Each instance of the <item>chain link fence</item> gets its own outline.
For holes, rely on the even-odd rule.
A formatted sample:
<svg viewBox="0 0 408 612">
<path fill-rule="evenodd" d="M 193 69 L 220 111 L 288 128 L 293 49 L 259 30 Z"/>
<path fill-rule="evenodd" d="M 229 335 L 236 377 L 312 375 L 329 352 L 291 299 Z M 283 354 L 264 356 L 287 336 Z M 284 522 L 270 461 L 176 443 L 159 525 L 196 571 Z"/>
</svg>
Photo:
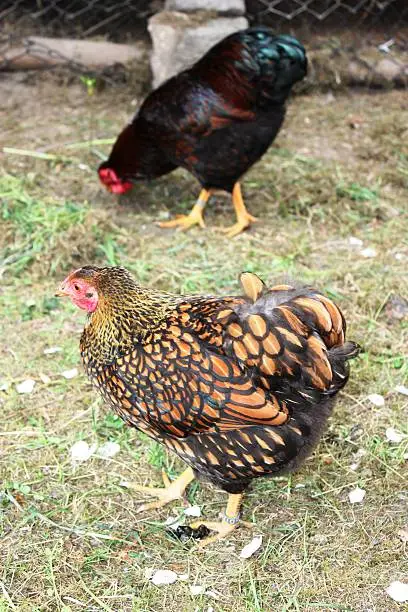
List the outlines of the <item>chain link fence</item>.
<svg viewBox="0 0 408 612">
<path fill-rule="evenodd" d="M 247 0 L 248 11 L 252 18 L 264 22 L 294 22 L 306 19 L 310 22 L 334 22 L 345 25 L 354 22 L 355 24 L 372 26 L 387 21 L 396 24 L 405 22 L 406 26 L 408 18 L 408 3 L 404 0 L 272 0 Z"/>
<path fill-rule="evenodd" d="M 408 87 L 408 0 L 246 0 L 247 16 L 251 24 L 265 23 L 277 31 L 295 34 L 306 44 L 311 58 L 311 83 L 332 87 L 347 84 Z M 67 46 L 51 44 L 49 38 L 92 41 L 93 45 L 85 46 L 86 53 L 101 54 L 104 48 L 97 45 L 95 41 L 136 44 L 142 40 L 148 49 L 147 21 L 150 16 L 163 9 L 164 0 L 0 0 L 0 70 L 61 66 L 67 67 L 76 73 L 91 74 L 89 67 L 77 60 L 72 60 Z M 125 63 L 126 49 L 123 56 L 119 52 L 117 64 Z M 105 71 L 97 74 L 109 81 L 111 72 Z"/>
</svg>

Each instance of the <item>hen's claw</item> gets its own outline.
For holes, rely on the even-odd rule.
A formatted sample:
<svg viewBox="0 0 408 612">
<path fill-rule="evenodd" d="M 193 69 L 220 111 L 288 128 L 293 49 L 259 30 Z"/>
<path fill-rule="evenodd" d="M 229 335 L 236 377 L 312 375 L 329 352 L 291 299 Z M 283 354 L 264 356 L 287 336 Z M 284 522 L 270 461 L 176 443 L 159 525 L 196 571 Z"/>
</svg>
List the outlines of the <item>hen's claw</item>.
<svg viewBox="0 0 408 612">
<path fill-rule="evenodd" d="M 162 471 L 162 476 L 165 487 L 163 488 L 149 487 L 131 483 L 127 484 L 127 488 L 141 492 L 157 498 L 159 500 L 140 505 L 137 511 L 139 513 L 148 510 L 160 508 L 177 499 L 182 499 L 186 489 L 190 483 L 195 477 L 192 468 L 188 468 L 175 480 L 171 482 L 166 473 Z"/>
<path fill-rule="evenodd" d="M 197 544 L 198 548 L 203 548 L 212 543 L 220 540 L 226 537 L 233 531 L 237 528 L 238 522 L 234 524 L 231 524 L 224 521 L 219 522 L 211 521 L 197 521 L 189 525 L 192 529 L 196 529 L 203 526 L 212 531 L 218 532 L 217 535 L 209 536 L 202 540 Z"/>
<path fill-rule="evenodd" d="M 198 547 L 201 548 L 206 547 L 207 545 L 220 540 L 226 537 L 240 525 L 247 525 L 249 524 L 240 522 L 240 513 L 239 511 L 242 499 L 242 493 L 238 494 L 230 494 L 228 500 L 227 507 L 224 515 L 222 521 L 196 521 L 189 525 L 193 529 L 203 526 L 212 531 L 218 532 L 217 535 L 207 537 L 199 542 Z"/>
</svg>

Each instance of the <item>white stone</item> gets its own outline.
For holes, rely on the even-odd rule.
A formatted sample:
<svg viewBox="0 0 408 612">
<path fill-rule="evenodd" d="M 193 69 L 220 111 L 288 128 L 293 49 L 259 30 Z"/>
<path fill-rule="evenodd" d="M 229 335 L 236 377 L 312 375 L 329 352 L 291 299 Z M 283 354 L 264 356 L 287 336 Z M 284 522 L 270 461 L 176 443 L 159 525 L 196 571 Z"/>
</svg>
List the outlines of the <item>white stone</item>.
<svg viewBox="0 0 408 612">
<path fill-rule="evenodd" d="M 364 249 L 361 251 L 361 255 L 366 258 L 372 258 L 376 257 L 377 253 L 375 249 L 373 248 L 367 247 L 369 248 Z"/>
<path fill-rule="evenodd" d="M 115 442 L 107 441 L 98 448 L 97 453 L 99 457 L 104 458 L 109 458 L 113 457 L 120 452 L 120 446 L 119 444 Z"/>
<path fill-rule="evenodd" d="M 403 385 L 397 385 L 395 389 L 396 392 L 406 396 L 408 396 L 408 387 L 407 387 Z"/>
<path fill-rule="evenodd" d="M 390 427 L 388 428 L 387 428 L 385 433 L 386 437 L 389 442 L 399 444 L 404 438 L 408 437 L 406 435 L 402 433 L 397 431 L 394 427 Z"/>
<path fill-rule="evenodd" d="M 381 407 L 385 405 L 385 400 L 383 396 L 378 394 L 372 394 L 367 397 L 367 398 L 371 403 L 378 407 Z"/>
<path fill-rule="evenodd" d="M 244 15 L 246 11 L 244 0 L 166 0 L 164 7 L 165 11 L 180 11 L 184 12 L 203 11 L 214 11 L 220 14 L 229 15 Z"/>
<path fill-rule="evenodd" d="M 150 578 L 150 580 L 154 585 L 159 586 L 170 585 L 177 581 L 177 573 L 171 570 L 156 570 Z"/>
<path fill-rule="evenodd" d="M 77 368 L 72 368 L 74 369 L 66 370 L 61 373 L 64 378 L 69 379 L 75 378 L 78 374 L 79 373 Z"/>
<path fill-rule="evenodd" d="M 71 447 L 70 451 L 71 461 L 74 466 L 78 464 L 88 460 L 94 453 L 97 447 L 96 444 L 89 445 L 86 441 L 78 441 Z"/>
<path fill-rule="evenodd" d="M 170 529 L 175 530 L 177 530 L 180 525 L 182 524 L 178 517 L 172 516 L 170 516 L 165 520 L 164 525 Z"/>
<path fill-rule="evenodd" d="M 49 355 L 57 353 L 62 351 L 63 350 L 62 347 L 57 346 L 54 346 L 44 349 L 43 353 L 47 355 Z"/>
<path fill-rule="evenodd" d="M 198 505 L 194 505 L 194 506 L 187 507 L 184 511 L 184 514 L 187 516 L 196 517 L 200 517 L 201 515 L 201 510 L 199 506 Z"/>
<path fill-rule="evenodd" d="M 32 392 L 35 386 L 36 382 L 32 379 L 28 379 L 16 385 L 16 389 L 18 393 L 23 394 L 28 394 Z"/>
<path fill-rule="evenodd" d="M 170 77 L 189 67 L 199 59 L 213 46 L 227 36 L 239 30 L 245 29 L 248 25 L 247 19 L 243 17 L 225 17 L 215 18 L 201 14 L 199 18 L 194 14 L 189 15 L 179 12 L 162 11 L 156 14 L 149 20 L 148 29 L 152 39 L 153 47 L 151 58 L 151 65 L 153 76 L 153 87 L 156 88 Z"/>
<path fill-rule="evenodd" d="M 351 504 L 360 503 L 362 503 L 364 499 L 366 494 L 365 490 L 358 487 L 357 488 L 349 492 L 348 496 Z"/>
<path fill-rule="evenodd" d="M 190 585 L 190 593 L 194 596 L 201 595 L 205 593 L 205 587 L 200 585 Z"/>
<path fill-rule="evenodd" d="M 352 246 L 361 246 L 363 245 L 363 241 L 360 239 L 356 237 L 352 236 L 350 236 L 348 240 L 349 244 Z"/>
<path fill-rule="evenodd" d="M 262 543 L 262 535 L 257 535 L 252 539 L 250 543 L 245 546 L 244 547 L 241 552 L 239 556 L 240 558 L 245 559 L 249 558 L 261 547 Z"/>
<path fill-rule="evenodd" d="M 400 581 L 393 581 L 386 590 L 387 594 L 395 601 L 401 603 L 408 601 L 408 583 L 404 583 Z"/>
</svg>

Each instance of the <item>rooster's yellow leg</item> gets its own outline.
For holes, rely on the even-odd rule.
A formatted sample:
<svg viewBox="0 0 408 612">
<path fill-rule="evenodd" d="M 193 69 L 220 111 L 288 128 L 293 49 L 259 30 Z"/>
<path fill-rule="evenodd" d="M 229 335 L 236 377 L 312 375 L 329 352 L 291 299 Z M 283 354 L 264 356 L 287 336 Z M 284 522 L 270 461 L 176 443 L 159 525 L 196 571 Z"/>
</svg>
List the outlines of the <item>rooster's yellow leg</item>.
<svg viewBox="0 0 408 612">
<path fill-rule="evenodd" d="M 251 223 L 257 221 L 257 218 L 251 215 L 247 210 L 244 203 L 240 185 L 237 181 L 234 186 L 232 194 L 232 200 L 237 218 L 237 222 L 233 226 L 220 230 L 227 234 L 227 238 L 232 238 L 240 233 L 251 225 Z"/>
<path fill-rule="evenodd" d="M 230 494 L 227 502 L 227 506 L 221 522 L 204 521 L 197 521 L 189 525 L 191 528 L 195 529 L 202 525 L 206 526 L 210 530 L 218 532 L 216 535 L 207 537 L 198 544 L 198 548 L 202 548 L 210 544 L 226 537 L 237 527 L 240 522 L 240 508 L 243 495 L 242 493 L 238 494 Z"/>
<path fill-rule="evenodd" d="M 158 498 L 158 501 L 142 504 L 137 510 L 137 512 L 160 508 L 174 500 L 182 499 L 185 491 L 187 487 L 195 478 L 193 470 L 191 468 L 187 468 L 177 479 L 171 482 L 165 473 L 162 474 L 165 487 L 161 488 L 150 487 L 139 485 L 132 483 L 127 483 L 127 488 L 148 494 L 153 497 Z"/>
<path fill-rule="evenodd" d="M 159 222 L 158 225 L 163 228 L 170 228 L 177 227 L 177 230 L 184 231 L 196 224 L 203 228 L 205 227 L 203 216 L 203 211 L 211 195 L 211 190 L 202 189 L 196 202 L 189 215 L 178 215 L 176 218 L 166 222 Z"/>
</svg>

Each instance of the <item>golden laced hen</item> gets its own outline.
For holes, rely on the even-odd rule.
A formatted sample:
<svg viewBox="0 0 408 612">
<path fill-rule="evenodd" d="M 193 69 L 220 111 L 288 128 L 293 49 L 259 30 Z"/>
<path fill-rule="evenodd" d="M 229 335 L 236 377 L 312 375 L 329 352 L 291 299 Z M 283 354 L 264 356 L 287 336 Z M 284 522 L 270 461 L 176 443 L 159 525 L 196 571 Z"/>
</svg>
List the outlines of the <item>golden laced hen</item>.
<svg viewBox="0 0 408 612">
<path fill-rule="evenodd" d="M 331 300 L 310 287 L 275 286 L 268 290 L 256 275 L 248 273 L 241 274 L 244 297 L 178 296 L 141 287 L 125 269 L 87 266 L 71 273 L 61 285 L 57 295 L 70 297 L 73 303 L 90 313 L 79 345 L 86 372 L 105 400 L 129 425 L 136 427 L 174 452 L 190 466 L 174 483 L 166 479 L 164 490 L 134 485 L 135 489 L 156 496 L 159 501 L 144 505 L 141 509 L 156 508 L 182 496 L 187 486 L 196 476 L 211 481 L 230 495 L 222 522 L 198 522 L 219 533 L 201 542 L 201 545 L 222 538 L 237 526 L 242 493 L 254 478 L 291 471 L 307 457 L 317 443 L 333 407 L 335 396 L 348 380 L 349 372 L 347 361 L 358 354 L 358 345 L 345 341 L 345 321 L 341 312 Z"/>
</svg>

